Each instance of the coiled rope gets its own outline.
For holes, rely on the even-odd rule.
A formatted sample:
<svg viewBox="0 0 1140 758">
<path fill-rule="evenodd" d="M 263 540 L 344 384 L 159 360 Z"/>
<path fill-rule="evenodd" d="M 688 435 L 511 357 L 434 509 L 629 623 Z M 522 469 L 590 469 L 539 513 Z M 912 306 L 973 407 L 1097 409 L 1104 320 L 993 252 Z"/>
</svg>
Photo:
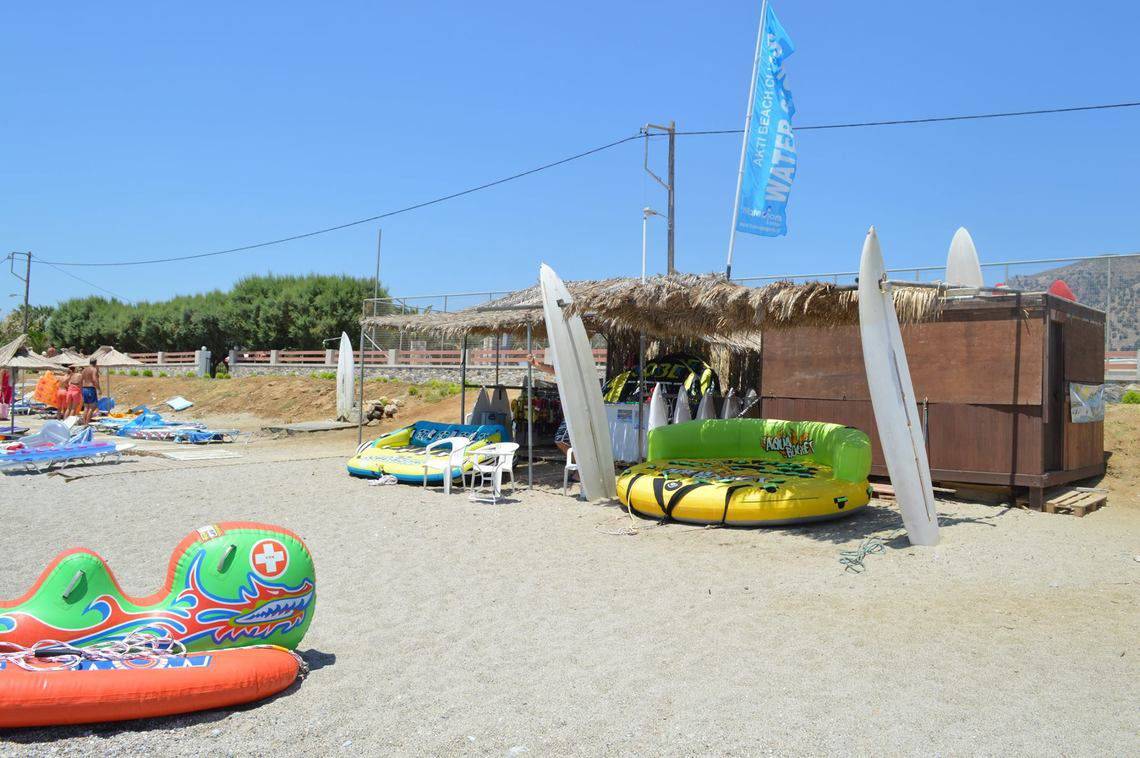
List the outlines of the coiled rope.
<svg viewBox="0 0 1140 758">
<path fill-rule="evenodd" d="M 30 671 L 46 671 L 76 669 L 85 661 L 104 661 L 145 660 L 186 655 L 186 649 L 184 644 L 176 640 L 166 631 L 152 630 L 138 630 L 121 639 L 98 643 L 89 647 L 80 647 L 56 640 L 43 640 L 27 648 L 11 642 L 0 642 L 0 662 L 10 662 Z M 36 659 L 50 659 L 53 665 L 33 665 L 29 662 Z"/>
<path fill-rule="evenodd" d="M 184 656 L 188 654 L 185 645 L 172 637 L 168 631 L 148 628 L 132 632 L 120 640 L 112 640 L 85 647 L 78 647 L 71 644 L 55 640 L 44 640 L 27 647 L 9 642 L 0 642 L 0 664 L 12 663 L 28 671 L 58 671 L 76 669 L 85 661 L 129 661 L 152 660 Z M 310 671 L 307 662 L 294 651 L 272 645 L 252 645 L 238 649 L 274 648 L 290 653 L 298 664 L 298 679 L 304 679 Z M 31 664 L 35 660 L 42 661 L 50 660 L 50 664 Z M 200 651 L 205 655 L 212 651 Z"/>
<path fill-rule="evenodd" d="M 865 540 L 857 549 L 840 551 L 839 563 L 845 567 L 845 571 L 853 573 L 862 573 L 867 569 L 863 562 L 866 556 L 882 553 L 885 549 L 884 543 L 879 538 L 870 538 Z"/>
</svg>

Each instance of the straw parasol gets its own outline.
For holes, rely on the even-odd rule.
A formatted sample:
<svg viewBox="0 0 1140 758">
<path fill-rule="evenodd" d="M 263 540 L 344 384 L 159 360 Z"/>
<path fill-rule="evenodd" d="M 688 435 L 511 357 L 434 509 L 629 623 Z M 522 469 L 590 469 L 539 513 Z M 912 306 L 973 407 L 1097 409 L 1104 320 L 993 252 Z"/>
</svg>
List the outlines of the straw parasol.
<svg viewBox="0 0 1140 758">
<path fill-rule="evenodd" d="M 58 364 L 31 351 L 26 345 L 28 335 L 20 335 L 16 339 L 0 348 L 0 368 L 5 368 L 19 370 L 55 370 L 61 368 Z"/>
<path fill-rule="evenodd" d="M 20 370 L 38 371 L 43 370 L 56 370 L 60 367 L 48 359 L 39 356 L 26 347 L 27 335 L 22 334 L 6 345 L 0 348 L 0 368 L 12 370 L 13 374 L 12 382 L 14 390 L 16 385 L 15 373 Z M 10 411 L 10 430 L 15 430 L 15 411 Z"/>
<path fill-rule="evenodd" d="M 87 363 L 87 357 L 80 353 L 69 348 L 65 348 L 59 352 L 54 356 L 49 357 L 43 356 L 48 359 L 56 362 L 63 366 L 73 366 Z"/>
<path fill-rule="evenodd" d="M 140 366 L 146 365 L 140 361 L 129 356 L 119 351 L 111 346 L 101 346 L 91 354 L 90 358 L 96 358 L 96 365 L 100 368 L 118 368 Z"/>
</svg>

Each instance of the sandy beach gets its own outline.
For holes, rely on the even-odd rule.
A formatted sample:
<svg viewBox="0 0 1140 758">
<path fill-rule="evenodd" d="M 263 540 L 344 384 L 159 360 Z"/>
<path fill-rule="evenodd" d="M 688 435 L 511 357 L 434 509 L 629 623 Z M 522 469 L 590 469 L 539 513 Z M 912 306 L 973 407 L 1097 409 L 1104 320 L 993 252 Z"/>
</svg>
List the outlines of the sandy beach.
<svg viewBox="0 0 1140 758">
<path fill-rule="evenodd" d="M 318 598 L 315 619 L 300 649 L 313 670 L 304 682 L 270 701 L 244 708 L 127 724 L 14 731 L 0 737 L 3 754 L 458 754 L 462 755 L 793 754 L 1123 754 L 1135 747 L 1140 674 L 1136 641 L 1140 587 L 1140 498 L 1115 491 L 1109 506 L 1082 519 L 997 506 L 942 502 L 943 543 L 934 549 L 909 548 L 894 504 L 878 501 L 851 519 L 803 528 L 716 529 L 631 519 L 618 507 L 583 504 L 545 485 L 494 506 L 411 486 L 374 487 L 345 475 L 342 463 L 356 442 L 354 432 L 233 445 L 242 458 L 188 463 L 132 455 L 123 464 L 69 469 L 68 476 L 9 476 L 0 481 L 8 522 L 0 541 L 6 568 L 0 574 L 0 597 L 22 594 L 59 550 L 79 544 L 102 552 L 131 594 L 153 592 L 176 542 L 194 527 L 225 520 L 254 520 L 283 525 L 304 536 L 317 560 Z M 886 540 L 886 551 L 866 557 L 864 574 L 845 573 L 838 554 L 873 536 Z"/>
</svg>

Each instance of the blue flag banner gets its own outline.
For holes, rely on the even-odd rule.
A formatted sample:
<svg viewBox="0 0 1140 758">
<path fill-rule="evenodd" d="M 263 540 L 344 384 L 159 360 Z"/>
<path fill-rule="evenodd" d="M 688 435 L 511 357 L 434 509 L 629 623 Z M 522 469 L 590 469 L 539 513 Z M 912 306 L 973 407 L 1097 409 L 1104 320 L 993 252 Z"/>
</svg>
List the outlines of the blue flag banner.
<svg viewBox="0 0 1140 758">
<path fill-rule="evenodd" d="M 795 51 L 794 44 L 780 23 L 771 6 L 767 4 L 758 56 L 752 107 L 747 135 L 745 166 L 741 182 L 741 197 L 736 222 L 736 231 L 771 237 L 786 235 L 786 205 L 795 174 L 797 162 L 795 140 L 791 122 L 795 110 L 791 94 L 785 87 L 784 61 Z"/>
</svg>

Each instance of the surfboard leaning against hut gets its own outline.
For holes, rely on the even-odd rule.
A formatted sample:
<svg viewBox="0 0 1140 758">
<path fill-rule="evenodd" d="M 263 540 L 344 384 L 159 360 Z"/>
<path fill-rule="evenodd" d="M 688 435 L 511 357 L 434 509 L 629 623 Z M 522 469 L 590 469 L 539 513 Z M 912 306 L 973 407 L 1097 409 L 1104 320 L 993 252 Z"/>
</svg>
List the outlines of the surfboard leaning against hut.
<svg viewBox="0 0 1140 758">
<path fill-rule="evenodd" d="M 581 317 L 566 317 L 561 306 L 571 303 L 573 299 L 561 279 L 548 265 L 542 264 L 540 268 L 540 284 L 545 322 L 563 410 L 581 481 L 582 489 L 586 500 L 600 500 L 616 497 L 616 481 L 611 443 L 603 399 L 591 348 Z"/>
<path fill-rule="evenodd" d="M 858 286 L 860 331 L 864 359 L 876 425 L 887 466 L 910 542 L 915 545 L 936 545 L 939 538 L 938 522 L 928 461 L 909 370 L 890 286 L 886 281 L 883 258 L 875 229 L 871 227 L 867 234 L 862 251 Z"/>
</svg>

